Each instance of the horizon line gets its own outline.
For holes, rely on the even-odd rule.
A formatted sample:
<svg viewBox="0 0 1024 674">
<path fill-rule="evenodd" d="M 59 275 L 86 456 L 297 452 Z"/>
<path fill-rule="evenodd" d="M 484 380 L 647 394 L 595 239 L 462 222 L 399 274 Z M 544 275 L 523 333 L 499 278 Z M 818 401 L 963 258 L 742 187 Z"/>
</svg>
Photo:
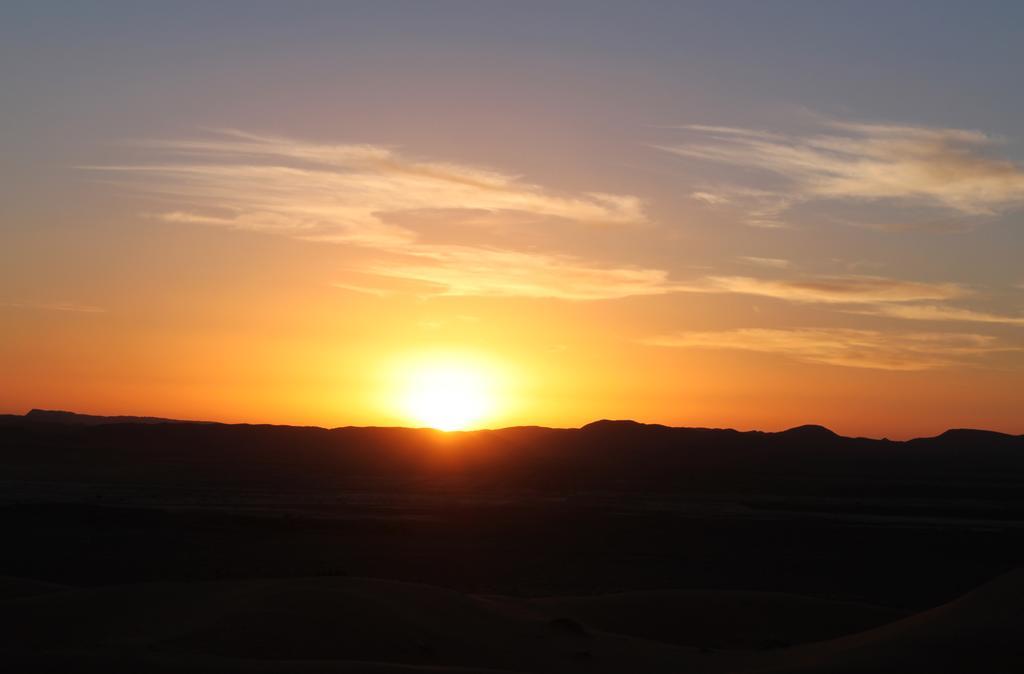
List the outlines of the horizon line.
<svg viewBox="0 0 1024 674">
<path fill-rule="evenodd" d="M 354 425 L 324 426 L 313 424 L 301 424 L 237 421 L 224 421 L 174 418 L 149 415 L 121 414 L 92 414 L 60 409 L 33 408 L 24 414 L 0 412 L 0 416 L 28 419 L 32 413 L 68 415 L 78 417 L 113 420 L 110 425 L 121 423 L 130 424 L 132 420 L 149 420 L 155 424 L 198 424 L 236 426 L 267 426 L 271 427 L 316 429 L 329 431 L 351 429 L 369 429 L 431 431 L 448 435 L 532 428 L 546 430 L 578 431 L 597 424 L 630 424 L 642 427 L 654 427 L 670 430 L 692 430 L 766 434 L 773 435 L 808 429 L 821 430 L 840 439 L 865 440 L 903 443 L 911 441 L 937 438 L 952 432 L 963 431 L 992 434 L 1013 438 L 1024 438 L 1024 434 L 1017 434 L 983 428 L 961 427 L 949 427 L 935 435 L 917 436 L 904 439 L 892 439 L 888 437 L 851 436 L 843 435 L 822 424 L 810 423 L 801 424 L 776 431 L 757 429 L 741 430 L 733 427 L 679 426 L 628 419 L 599 418 L 579 426 L 547 426 L 536 424 L 521 424 L 499 427 L 486 427 L 448 430 L 425 426 L 375 425 Z"/>
</svg>

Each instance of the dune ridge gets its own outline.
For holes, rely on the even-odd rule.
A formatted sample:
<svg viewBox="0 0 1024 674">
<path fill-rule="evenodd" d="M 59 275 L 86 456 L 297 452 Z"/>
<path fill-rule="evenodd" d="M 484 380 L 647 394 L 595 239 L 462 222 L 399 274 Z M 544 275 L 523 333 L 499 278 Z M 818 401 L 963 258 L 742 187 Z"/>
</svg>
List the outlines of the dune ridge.
<svg viewBox="0 0 1024 674">
<path fill-rule="evenodd" d="M 56 589 L 0 601 L 0 649 L 6 662 L 25 672 L 60 666 L 64 671 L 301 672 L 476 672 L 746 672 L 854 674 L 873 672 L 1019 672 L 1024 664 L 1024 570 L 1014 571 L 945 605 L 851 635 L 802 645 L 766 644 L 752 650 L 743 640 L 744 625 L 789 619 L 789 627 L 810 634 L 820 620 L 886 621 L 895 614 L 874 607 L 764 593 L 713 592 L 645 593 L 527 600 L 469 595 L 419 584 L 361 578 L 316 578 L 188 583 L 148 583 L 87 589 Z M 674 645 L 657 640 L 673 615 L 681 632 L 691 631 L 712 608 L 717 610 L 700 639 L 715 631 L 723 644 L 732 637 L 732 649 L 680 645 L 695 636 L 680 633 Z M 615 613 L 635 634 L 617 634 L 607 628 Z M 655 621 L 649 614 L 658 607 L 667 613 Z"/>
</svg>

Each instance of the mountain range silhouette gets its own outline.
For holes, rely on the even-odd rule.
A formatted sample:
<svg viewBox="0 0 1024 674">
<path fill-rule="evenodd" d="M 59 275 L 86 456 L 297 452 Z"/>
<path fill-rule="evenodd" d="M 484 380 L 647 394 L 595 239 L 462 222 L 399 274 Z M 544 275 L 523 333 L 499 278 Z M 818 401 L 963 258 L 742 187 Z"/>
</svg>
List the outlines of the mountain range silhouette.
<svg viewBox="0 0 1024 674">
<path fill-rule="evenodd" d="M 34 409 L 24 416 L 0 416 L 0 437 L 7 437 L 9 449 L 0 461 L 17 457 L 22 471 L 36 464 L 78 474 L 82 479 L 117 468 L 126 475 L 156 480 L 186 479 L 263 480 L 276 484 L 293 481 L 319 483 L 352 477 L 433 478 L 469 484 L 488 482 L 509 487 L 585 485 L 589 488 L 608 488 L 623 484 L 667 491 L 725 483 L 757 482 L 761 487 L 776 480 L 803 488 L 878 474 L 888 481 L 910 477 L 925 489 L 929 480 L 952 480 L 959 485 L 973 474 L 1024 474 L 1024 437 L 972 429 L 951 429 L 935 437 L 898 441 L 842 437 L 819 425 L 805 425 L 778 432 L 671 427 L 625 420 L 600 420 L 572 430 L 529 426 L 458 432 L 392 427 L 347 427 L 331 428 L 211 423 L 140 417 L 104 417 Z"/>
</svg>

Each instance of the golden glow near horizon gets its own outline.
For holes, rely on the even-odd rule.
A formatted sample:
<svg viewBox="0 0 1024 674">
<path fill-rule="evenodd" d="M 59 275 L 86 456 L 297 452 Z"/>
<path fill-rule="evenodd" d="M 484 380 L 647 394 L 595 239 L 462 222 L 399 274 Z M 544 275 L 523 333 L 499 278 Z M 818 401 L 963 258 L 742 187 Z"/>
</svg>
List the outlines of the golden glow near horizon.
<svg viewBox="0 0 1024 674">
<path fill-rule="evenodd" d="M 478 372 L 448 365 L 435 365 L 414 373 L 403 400 L 404 411 L 414 421 L 443 431 L 463 430 L 480 421 L 493 405 L 484 380 Z"/>
<path fill-rule="evenodd" d="M 500 393 L 499 370 L 485 359 L 462 353 L 449 353 L 442 355 L 418 356 L 402 361 L 392 374 L 394 391 L 385 397 L 384 404 L 394 407 L 394 411 L 406 424 L 429 427 L 444 431 L 468 430 L 485 426 L 499 414 L 504 401 Z"/>
</svg>

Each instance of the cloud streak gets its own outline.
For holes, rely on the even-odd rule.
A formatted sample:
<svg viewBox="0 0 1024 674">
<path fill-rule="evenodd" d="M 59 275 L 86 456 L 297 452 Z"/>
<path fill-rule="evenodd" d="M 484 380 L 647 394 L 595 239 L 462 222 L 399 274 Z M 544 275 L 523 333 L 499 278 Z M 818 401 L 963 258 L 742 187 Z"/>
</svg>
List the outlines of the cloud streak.
<svg viewBox="0 0 1024 674">
<path fill-rule="evenodd" d="M 1024 168 L 1008 160 L 991 155 L 998 141 L 979 131 L 946 128 L 831 122 L 824 133 L 809 135 L 784 135 L 751 129 L 695 125 L 681 127 L 697 138 L 691 142 L 657 146 L 662 150 L 683 157 L 760 170 L 785 181 L 785 187 L 773 191 L 735 185 L 695 192 L 692 197 L 709 205 L 741 204 L 749 210 L 751 224 L 782 225 L 781 215 L 794 204 L 817 199 L 837 199 L 867 201 L 890 201 L 934 207 L 969 216 L 993 215 L 1024 204 Z"/>
<path fill-rule="evenodd" d="M 680 292 L 742 294 L 804 304 L 838 305 L 842 312 L 904 320 L 942 322 L 963 322 L 1024 327 L 1024 316 L 995 313 L 942 304 L 934 304 L 963 298 L 972 294 L 969 289 L 959 284 L 946 282 L 929 283 L 874 276 L 849 276 L 810 277 L 795 279 L 768 279 L 744 276 L 709 276 L 687 284 L 677 284 L 673 287 Z M 778 267 L 771 258 L 762 263 L 760 258 L 743 258 L 764 266 Z"/>
<path fill-rule="evenodd" d="M 734 293 L 766 297 L 794 302 L 833 304 L 865 304 L 945 300 L 956 298 L 969 294 L 962 286 L 952 283 L 927 283 L 873 276 L 826 276 L 797 279 L 767 279 L 743 276 L 709 276 L 698 283 L 685 287 L 689 291 Z"/>
<path fill-rule="evenodd" d="M 542 297 L 578 300 L 594 300 L 672 292 L 665 270 L 606 266 L 564 254 L 486 246 L 462 246 L 424 242 L 413 228 L 396 224 L 431 213 L 506 214 L 513 223 L 527 218 L 556 227 L 564 223 L 629 226 L 647 221 L 640 198 L 594 191 L 575 195 L 560 194 L 511 175 L 461 164 L 413 159 L 390 148 L 373 145 L 328 145 L 229 131 L 209 140 L 146 143 L 142 147 L 159 152 L 164 161 L 147 164 L 89 167 L 122 175 L 149 191 L 174 200 L 177 208 L 156 215 L 166 222 L 215 226 L 274 234 L 303 240 L 352 245 L 369 251 L 352 270 L 364 274 L 423 282 L 439 294 Z"/>
<path fill-rule="evenodd" d="M 856 313 L 889 317 L 909 320 L 967 322 L 996 324 L 1014 326 L 1024 326 L 1024 317 L 983 312 L 957 307 L 933 305 L 886 305 L 861 310 Z"/>
<path fill-rule="evenodd" d="M 649 338 L 643 343 L 663 347 L 736 350 L 779 355 L 803 362 L 858 368 L 903 371 L 920 371 L 959 365 L 975 357 L 998 352 L 1020 349 L 1000 344 L 994 337 L 976 334 L 932 333 L 892 333 L 869 330 L 834 328 L 806 328 L 784 329 L 746 328 L 722 331 L 685 332 Z"/>
<path fill-rule="evenodd" d="M 386 147 L 371 145 L 326 145 L 227 130 L 217 140 L 152 142 L 144 144 L 174 160 L 154 164 L 90 167 L 103 170 L 128 173 L 142 178 L 149 189 L 194 203 L 197 207 L 219 209 L 220 214 L 178 211 L 166 215 L 175 222 L 193 221 L 290 235 L 300 238 L 375 245 L 407 242 L 409 234 L 384 222 L 387 214 L 428 209 L 468 209 L 515 212 L 586 223 L 629 224 L 645 221 L 641 200 L 631 196 L 592 192 L 574 196 L 555 193 L 511 175 L 465 165 L 413 159 Z"/>
<path fill-rule="evenodd" d="M 667 272 L 655 269 L 598 266 L 566 255 L 449 245 L 417 247 L 403 262 L 369 266 L 365 271 L 382 276 L 420 282 L 437 286 L 441 295 L 472 296 L 554 298 L 568 300 L 594 300 L 665 294 L 678 288 L 668 280 Z"/>
<path fill-rule="evenodd" d="M 788 259 L 753 256 L 740 256 L 738 259 L 753 265 L 777 269 L 785 269 L 791 267 L 791 263 Z"/>
</svg>

